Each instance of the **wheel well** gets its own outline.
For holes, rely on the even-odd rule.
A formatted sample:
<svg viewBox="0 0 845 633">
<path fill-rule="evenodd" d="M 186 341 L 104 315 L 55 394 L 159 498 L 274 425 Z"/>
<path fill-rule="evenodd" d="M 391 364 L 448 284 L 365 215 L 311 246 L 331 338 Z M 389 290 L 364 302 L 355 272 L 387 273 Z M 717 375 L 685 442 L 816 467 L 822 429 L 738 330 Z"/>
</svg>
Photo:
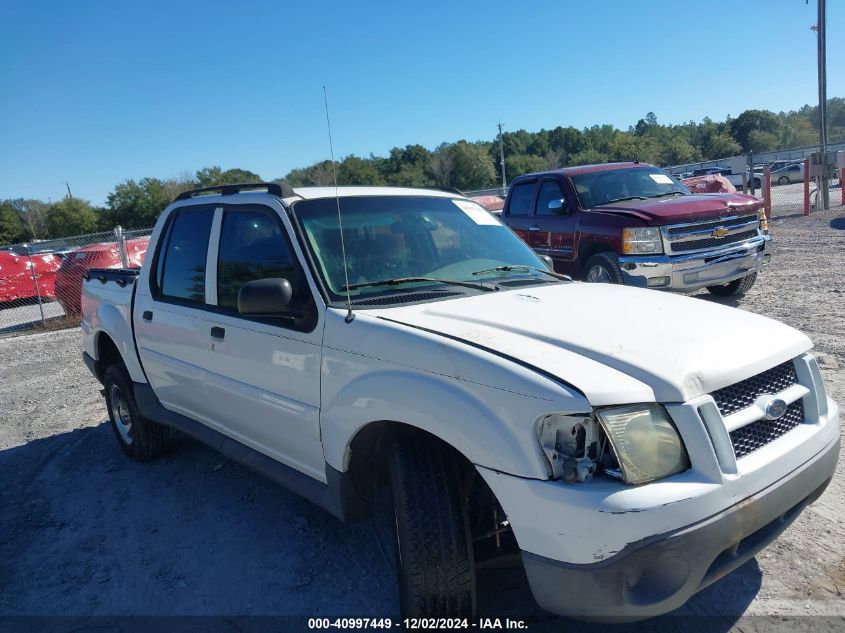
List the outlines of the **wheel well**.
<svg viewBox="0 0 845 633">
<path fill-rule="evenodd" d="M 386 467 L 387 448 L 392 442 L 402 439 L 433 443 L 454 456 L 459 472 L 459 484 L 462 498 L 466 506 L 470 530 L 473 540 L 477 564 L 488 565 L 492 561 L 505 561 L 506 565 L 520 564 L 519 549 L 504 512 L 494 494 L 471 461 L 451 445 L 431 433 L 410 425 L 391 421 L 377 421 L 369 424 L 360 430 L 352 440 L 348 467 L 351 481 L 356 493 L 369 507 L 362 516 L 371 515 L 378 489 L 387 484 Z"/>
<path fill-rule="evenodd" d="M 611 246 L 607 244 L 593 242 L 581 247 L 579 254 L 579 259 L 581 263 L 581 269 L 582 277 L 585 271 L 587 263 L 591 257 L 603 252 L 615 252 Z"/>
<path fill-rule="evenodd" d="M 101 379 L 107 367 L 116 362 L 122 362 L 122 357 L 116 345 L 110 337 L 104 333 L 100 333 L 97 338 L 97 365 L 99 376 Z"/>
<path fill-rule="evenodd" d="M 433 442 L 443 450 L 453 454 L 462 474 L 468 477 L 477 472 L 472 462 L 451 445 L 429 432 L 407 424 L 391 421 L 378 421 L 370 423 L 358 431 L 350 444 L 348 470 L 356 491 L 364 500 L 371 501 L 377 488 L 386 482 L 386 449 L 391 443 L 401 439 L 413 438 L 415 440 Z"/>
</svg>

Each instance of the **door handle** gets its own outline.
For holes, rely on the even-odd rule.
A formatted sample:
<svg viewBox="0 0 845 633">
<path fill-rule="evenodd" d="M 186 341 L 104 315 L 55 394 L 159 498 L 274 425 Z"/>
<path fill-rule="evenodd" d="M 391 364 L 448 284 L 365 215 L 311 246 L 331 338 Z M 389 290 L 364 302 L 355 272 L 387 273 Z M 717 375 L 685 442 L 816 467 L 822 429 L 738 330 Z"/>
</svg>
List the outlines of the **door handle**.
<svg viewBox="0 0 845 633">
<path fill-rule="evenodd" d="M 152 311 L 147 310 L 142 313 L 142 316 L 143 320 L 148 321 L 152 321 L 153 319 L 153 315 Z"/>
<path fill-rule="evenodd" d="M 213 338 L 220 339 L 224 339 L 225 335 L 225 329 L 221 327 L 216 326 L 211 328 L 211 332 L 210 333 Z"/>
</svg>

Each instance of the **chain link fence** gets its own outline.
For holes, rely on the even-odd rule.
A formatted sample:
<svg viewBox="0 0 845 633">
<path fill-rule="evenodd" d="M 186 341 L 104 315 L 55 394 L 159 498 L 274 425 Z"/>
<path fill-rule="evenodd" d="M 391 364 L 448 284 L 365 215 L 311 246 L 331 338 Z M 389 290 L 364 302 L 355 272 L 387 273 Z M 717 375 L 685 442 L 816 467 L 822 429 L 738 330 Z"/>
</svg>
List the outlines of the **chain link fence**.
<svg viewBox="0 0 845 633">
<path fill-rule="evenodd" d="M 780 217 L 811 213 L 816 210 L 841 208 L 844 202 L 842 195 L 842 163 L 845 158 L 845 143 L 830 144 L 825 152 L 821 152 L 819 146 L 810 146 L 754 155 L 736 156 L 698 163 L 668 167 L 669 172 L 683 180 L 707 173 L 721 175 L 732 183 L 736 189 L 757 196 L 763 200 L 770 217 Z"/>
<path fill-rule="evenodd" d="M 58 327 L 78 323 L 81 315 L 81 294 L 82 280 L 91 268 L 138 268 L 143 262 L 152 229 L 125 230 L 118 226 L 114 231 L 4 246 L 0 246 L 0 335 L 27 329 Z"/>
</svg>

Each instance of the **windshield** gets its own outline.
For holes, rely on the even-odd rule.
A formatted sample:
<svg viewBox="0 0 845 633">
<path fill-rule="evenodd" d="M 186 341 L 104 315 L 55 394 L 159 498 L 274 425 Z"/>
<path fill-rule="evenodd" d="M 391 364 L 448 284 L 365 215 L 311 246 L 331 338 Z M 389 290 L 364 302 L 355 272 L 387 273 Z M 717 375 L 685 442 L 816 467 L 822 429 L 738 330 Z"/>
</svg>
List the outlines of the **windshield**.
<svg viewBox="0 0 845 633">
<path fill-rule="evenodd" d="M 437 285 L 438 289 L 448 288 L 435 281 L 416 281 L 390 285 L 369 286 L 363 285 L 393 279 L 424 278 L 478 283 L 487 278 L 502 278 L 502 272 L 494 270 L 499 266 L 518 265 L 544 269 L 544 264 L 532 250 L 496 218 L 480 206 L 468 200 L 419 196 L 361 196 L 340 198 L 349 282 L 353 299 L 412 290 L 427 285 Z M 332 198 L 296 201 L 291 208 L 301 226 L 318 272 L 333 301 L 345 300 L 345 285 L 336 199 Z M 447 290 L 474 291 L 460 286 L 451 286 Z M 488 270 L 489 274 L 479 276 L 472 273 Z M 538 283 L 549 278 L 537 274 Z M 521 274 L 532 276 L 536 273 L 526 271 Z"/>
<path fill-rule="evenodd" d="M 573 175 L 571 179 L 577 193 L 582 208 L 586 209 L 620 200 L 640 199 L 691 193 L 685 186 L 658 168 L 652 167 L 630 167 Z"/>
</svg>

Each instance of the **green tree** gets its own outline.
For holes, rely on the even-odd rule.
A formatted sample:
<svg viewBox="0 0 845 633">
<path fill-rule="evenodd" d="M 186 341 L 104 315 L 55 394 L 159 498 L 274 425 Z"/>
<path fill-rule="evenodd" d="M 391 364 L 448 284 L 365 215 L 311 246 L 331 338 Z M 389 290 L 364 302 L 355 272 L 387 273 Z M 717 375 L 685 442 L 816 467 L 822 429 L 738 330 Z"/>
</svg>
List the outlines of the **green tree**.
<svg viewBox="0 0 845 633">
<path fill-rule="evenodd" d="M 568 164 L 573 165 L 600 164 L 608 161 L 608 156 L 594 149 L 586 149 L 572 156 Z"/>
<path fill-rule="evenodd" d="M 119 224 L 125 228 L 143 228 L 153 226 L 159 215 L 173 199 L 164 182 L 155 178 L 144 178 L 137 182 L 131 179 L 117 185 L 114 190 L 107 197 L 107 208 L 101 221 L 102 228 L 107 230 Z"/>
<path fill-rule="evenodd" d="M 18 210 L 11 200 L 4 200 L 0 202 L 0 245 L 19 242 L 27 239 L 27 231 L 23 220 Z"/>
<path fill-rule="evenodd" d="M 491 186 L 495 182 L 496 172 L 489 154 L 483 144 L 472 144 L 465 141 L 459 141 L 451 149 L 454 162 L 453 180 L 452 185 L 462 190 L 480 189 Z"/>
<path fill-rule="evenodd" d="M 548 163 L 545 157 L 525 154 L 519 154 L 506 159 L 506 174 L 509 181 L 523 174 L 548 170 Z"/>
<path fill-rule="evenodd" d="M 637 160 L 645 162 L 655 162 L 657 158 L 657 154 L 654 140 L 647 136 L 638 137 L 618 130 L 608 144 L 607 149 L 608 158 L 613 161 L 628 161 Z"/>
<path fill-rule="evenodd" d="M 386 183 L 383 177 L 376 167 L 372 160 L 365 159 L 350 155 L 343 160 L 338 166 L 337 171 L 338 184 L 343 185 L 363 185 L 372 186 L 385 185 Z"/>
<path fill-rule="evenodd" d="M 89 202 L 81 199 L 68 197 L 58 202 L 52 203 L 47 207 L 46 214 L 47 237 L 54 238 L 81 235 L 95 232 L 98 227 L 98 215 Z"/>
<path fill-rule="evenodd" d="M 747 152 L 751 150 L 751 131 L 768 132 L 778 136 L 782 125 L 781 118 L 776 114 L 770 111 L 764 110 L 746 110 L 739 115 L 736 119 L 731 119 L 731 128 L 734 139 L 740 144 L 743 152 Z"/>
<path fill-rule="evenodd" d="M 664 146 L 661 158 L 661 162 L 666 165 L 675 165 L 687 163 L 697 160 L 701 157 L 701 153 L 689 143 L 686 139 L 679 135 L 672 137 Z"/>
<path fill-rule="evenodd" d="M 705 159 L 711 160 L 735 156 L 739 155 L 742 150 L 739 144 L 726 132 L 720 133 L 714 132 L 704 139 L 702 150 Z"/>
<path fill-rule="evenodd" d="M 253 172 L 246 170 L 236 168 L 223 171 L 221 167 L 217 166 L 203 168 L 197 171 L 195 176 L 197 188 L 234 184 L 262 182 L 261 177 Z"/>
<path fill-rule="evenodd" d="M 765 152 L 772 151 L 778 148 L 779 144 L 779 139 L 777 134 L 760 130 L 752 130 L 749 134 L 749 149 L 754 152 Z"/>
</svg>

